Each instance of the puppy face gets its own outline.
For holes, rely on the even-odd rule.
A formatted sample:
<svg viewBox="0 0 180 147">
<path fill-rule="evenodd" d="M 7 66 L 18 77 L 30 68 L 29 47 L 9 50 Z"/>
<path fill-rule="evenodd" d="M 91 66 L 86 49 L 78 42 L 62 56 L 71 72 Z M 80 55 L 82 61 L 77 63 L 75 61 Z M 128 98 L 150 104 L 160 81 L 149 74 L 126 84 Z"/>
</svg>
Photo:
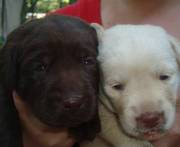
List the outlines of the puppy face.
<svg viewBox="0 0 180 147">
<path fill-rule="evenodd" d="M 108 95 L 114 106 L 115 110 L 118 114 L 120 122 L 124 131 L 131 136 L 139 137 L 150 140 L 156 139 L 162 135 L 164 131 L 170 129 L 173 123 L 175 115 L 175 105 L 177 97 L 178 79 L 179 70 L 175 53 L 171 44 L 169 36 L 161 28 L 153 26 L 132 26 L 128 25 L 126 26 L 116 26 L 104 32 L 101 39 L 100 48 L 100 54 L 98 58 L 100 62 L 101 68 L 103 75 L 103 87 L 106 94 Z"/>
<path fill-rule="evenodd" d="M 3 85 L 8 95 L 12 95 L 12 91 L 15 90 L 22 100 L 37 118 L 44 123 L 53 127 L 66 127 L 70 128 L 75 127 L 94 119 L 97 114 L 97 100 L 99 76 L 96 58 L 97 54 L 97 39 L 95 30 L 85 23 L 77 19 L 61 16 L 50 16 L 46 18 L 29 22 L 25 24 L 13 32 L 9 37 L 4 47 L 1 52 L 1 75 Z M 98 122 L 97 124 L 99 129 Z"/>
</svg>

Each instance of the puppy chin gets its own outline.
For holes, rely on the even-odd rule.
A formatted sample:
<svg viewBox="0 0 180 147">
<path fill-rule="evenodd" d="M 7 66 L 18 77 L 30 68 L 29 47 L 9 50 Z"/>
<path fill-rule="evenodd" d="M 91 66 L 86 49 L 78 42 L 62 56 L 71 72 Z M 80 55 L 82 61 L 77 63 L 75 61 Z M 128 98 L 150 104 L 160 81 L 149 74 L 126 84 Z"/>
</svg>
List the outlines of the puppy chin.
<svg viewBox="0 0 180 147">
<path fill-rule="evenodd" d="M 140 138 L 145 139 L 143 140 L 153 141 L 157 140 L 164 136 L 166 134 L 164 133 L 154 131 L 151 131 L 143 133 L 143 136 L 142 134 Z"/>
<path fill-rule="evenodd" d="M 140 131 L 137 129 L 131 129 L 127 130 L 123 129 L 125 134 L 128 136 L 138 139 L 150 141 L 154 141 L 159 139 L 165 135 L 167 131 L 168 130 L 161 129 L 163 130 L 152 130 Z"/>
<path fill-rule="evenodd" d="M 37 118 L 43 123 L 51 127 L 56 128 L 69 127 L 67 128 L 71 127 L 75 127 L 83 123 L 90 121 L 93 117 L 95 113 L 96 112 L 90 112 L 89 114 L 88 112 L 86 116 L 86 113 L 82 115 L 82 114 L 77 115 L 73 117 L 71 115 L 74 113 L 70 113 L 72 114 L 68 117 L 68 115 L 60 117 L 57 118 L 59 119 L 53 118 L 49 119 L 46 117 L 40 116 L 36 116 L 36 118 Z"/>
<path fill-rule="evenodd" d="M 64 109 L 64 107 L 59 106 L 60 109 L 53 109 L 54 111 L 49 110 L 49 109 L 47 106 L 46 109 L 41 109 L 40 111 L 34 110 L 33 115 L 43 123 L 47 125 L 55 128 L 59 128 L 66 127 L 66 128 L 79 126 L 81 124 L 89 121 L 94 118 L 94 117 L 97 112 L 97 110 L 95 109 L 86 109 L 89 108 L 96 108 L 95 103 L 84 103 L 80 108 L 72 109 Z"/>
</svg>

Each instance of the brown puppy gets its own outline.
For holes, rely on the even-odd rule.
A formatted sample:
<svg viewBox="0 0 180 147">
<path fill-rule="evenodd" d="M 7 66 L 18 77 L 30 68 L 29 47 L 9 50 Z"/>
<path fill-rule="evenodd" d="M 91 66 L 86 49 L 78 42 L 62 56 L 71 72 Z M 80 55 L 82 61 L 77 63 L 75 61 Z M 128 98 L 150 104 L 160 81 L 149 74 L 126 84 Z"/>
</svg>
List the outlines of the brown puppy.
<svg viewBox="0 0 180 147">
<path fill-rule="evenodd" d="M 38 20 L 34 20 L 23 25 L 10 34 L 6 43 L 0 53 L 0 78 L 1 94 L 0 98 L 2 107 L 2 118 L 0 118 L 0 124 L 4 125 L 0 132 L 0 137 L 3 136 L 0 140 L 1 147 L 15 147 L 21 145 L 16 145 L 21 135 L 19 120 L 14 104 L 12 96 L 13 90 L 21 101 L 37 120 L 51 128 L 69 128 L 70 133 L 79 141 L 93 139 L 100 128 L 97 112 L 97 100 L 99 76 L 98 68 L 96 59 L 97 53 L 97 46 L 98 44 L 95 30 L 87 24 L 79 19 L 65 16 L 50 16 Z"/>
</svg>

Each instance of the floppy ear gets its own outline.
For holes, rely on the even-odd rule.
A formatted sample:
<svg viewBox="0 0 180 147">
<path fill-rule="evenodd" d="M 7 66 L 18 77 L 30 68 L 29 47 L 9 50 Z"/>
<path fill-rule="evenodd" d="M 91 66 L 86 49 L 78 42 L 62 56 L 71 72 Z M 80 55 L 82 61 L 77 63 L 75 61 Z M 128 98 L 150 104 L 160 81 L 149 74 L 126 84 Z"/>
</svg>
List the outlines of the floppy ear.
<svg viewBox="0 0 180 147">
<path fill-rule="evenodd" d="M 0 146 L 3 147 L 11 147 L 11 146 L 15 147 L 22 146 L 22 142 L 21 138 L 22 138 L 20 122 L 19 121 L 18 114 L 14 105 L 14 103 L 12 97 L 12 92 L 11 90 L 13 89 L 16 82 L 16 63 L 15 56 L 14 56 L 16 52 L 14 48 L 10 48 L 11 44 L 10 46 L 6 44 L 0 51 L 0 127 L 1 125 L 0 132 Z"/>
<path fill-rule="evenodd" d="M 178 40 L 174 37 L 170 35 L 169 36 L 170 43 L 175 54 L 177 62 L 178 62 L 179 68 L 180 66 L 180 41 Z"/>
<path fill-rule="evenodd" d="M 106 94 L 105 90 L 104 90 L 102 85 L 100 85 L 100 102 L 110 111 L 114 113 L 115 112 L 116 112 L 111 101 L 110 100 L 109 96 Z M 98 40 L 101 44 L 102 38 L 103 36 L 105 31 L 103 27 L 103 26 L 100 25 L 96 23 L 91 23 L 91 26 L 96 30 L 98 38 Z M 101 74 L 101 84 L 103 84 L 103 74 Z"/>
<path fill-rule="evenodd" d="M 13 45 L 11 46 L 12 43 L 7 43 L 9 44 L 5 44 L 5 46 L 1 49 L 0 54 L 0 83 L 4 89 L 5 88 L 7 90 L 13 90 L 11 89 L 15 88 L 17 77 L 17 50 Z"/>
<path fill-rule="evenodd" d="M 113 113 L 114 113 L 118 112 L 116 111 L 112 101 L 111 100 L 111 99 L 107 94 L 105 91 L 105 88 L 104 90 L 103 85 L 100 85 L 100 99 L 99 97 L 100 102 L 104 105 L 106 109 L 109 109 L 107 110 Z M 100 81 L 103 82 L 101 84 L 104 82 Z"/>
<path fill-rule="evenodd" d="M 96 31 L 98 38 L 99 43 L 100 42 L 102 37 L 104 33 L 104 29 L 103 26 L 99 25 L 101 24 L 95 23 L 91 23 L 91 25 Z"/>
</svg>

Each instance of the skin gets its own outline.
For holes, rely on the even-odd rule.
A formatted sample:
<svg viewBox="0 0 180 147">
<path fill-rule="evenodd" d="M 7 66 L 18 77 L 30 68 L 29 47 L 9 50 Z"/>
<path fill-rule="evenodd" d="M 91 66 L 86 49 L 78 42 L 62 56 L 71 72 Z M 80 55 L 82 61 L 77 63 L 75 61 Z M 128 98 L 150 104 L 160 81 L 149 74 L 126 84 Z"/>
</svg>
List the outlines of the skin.
<svg viewBox="0 0 180 147">
<path fill-rule="evenodd" d="M 102 23 L 105 28 L 108 28 L 114 25 L 119 24 L 150 24 L 162 26 L 164 28 L 172 35 L 179 39 L 180 41 L 180 32 L 179 28 L 180 24 L 179 12 L 180 8 L 180 1 L 178 0 L 110 0 L 112 1 L 106 0 L 101 0 L 101 11 Z"/>
</svg>

